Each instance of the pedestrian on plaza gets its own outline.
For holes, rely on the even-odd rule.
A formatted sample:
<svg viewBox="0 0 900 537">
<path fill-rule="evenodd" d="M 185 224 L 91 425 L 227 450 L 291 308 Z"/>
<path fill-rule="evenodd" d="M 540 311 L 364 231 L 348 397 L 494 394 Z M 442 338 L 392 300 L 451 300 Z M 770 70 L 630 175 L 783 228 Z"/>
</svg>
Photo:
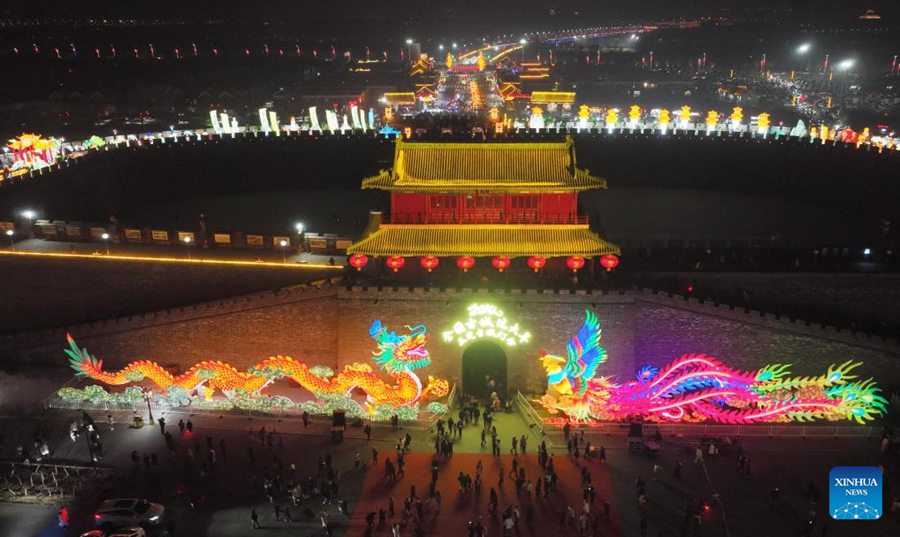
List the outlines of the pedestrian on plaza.
<svg viewBox="0 0 900 537">
<path fill-rule="evenodd" d="M 695 455 L 694 462 L 695 464 L 704 462 L 703 461 L 703 451 L 702 446 L 698 446 L 695 451 Z"/>
<path fill-rule="evenodd" d="M 192 434 L 193 432 L 193 425 L 191 421 L 189 419 L 186 423 L 186 429 L 188 434 Z"/>
<path fill-rule="evenodd" d="M 161 435 L 165 436 L 165 425 L 166 425 L 164 417 L 161 417 L 157 420 L 159 425 Z"/>
<path fill-rule="evenodd" d="M 219 452 L 221 453 L 223 460 L 227 460 L 226 447 L 226 443 L 224 438 L 220 439 L 219 446 Z"/>
<path fill-rule="evenodd" d="M 395 506 L 393 496 L 389 496 L 388 507 L 388 517 L 393 519 L 395 511 Z"/>
<path fill-rule="evenodd" d="M 275 522 L 280 522 L 282 517 L 282 513 L 281 506 L 277 504 L 275 505 L 274 506 L 274 518 Z"/>
<path fill-rule="evenodd" d="M 510 449 L 511 454 L 517 455 L 518 442 L 518 438 L 515 436 L 512 437 L 511 446 L 512 444 L 511 451 Z"/>
<path fill-rule="evenodd" d="M 372 460 L 373 464 L 377 464 L 378 460 L 378 452 L 377 448 L 373 446 L 372 451 Z"/>
<path fill-rule="evenodd" d="M 675 468 L 674 466 L 673 477 L 680 482 L 681 478 L 682 465 L 681 461 L 676 461 Z"/>
<path fill-rule="evenodd" d="M 434 495 L 435 507 L 435 513 L 440 513 L 441 509 L 442 500 L 442 496 L 439 490 L 436 490 Z"/>
<path fill-rule="evenodd" d="M 115 427 L 115 420 L 112 414 L 108 414 L 107 417 L 107 421 L 109 428 L 110 431 L 114 431 Z"/>
<path fill-rule="evenodd" d="M 372 430 L 371 424 L 367 423 L 364 427 L 363 431 L 366 437 L 366 441 L 368 442 L 371 440 Z"/>
<path fill-rule="evenodd" d="M 255 509 L 256 508 L 252 508 L 250 517 L 252 522 L 252 529 L 257 530 L 255 529 L 260 529 L 260 523 L 259 525 L 258 515 Z"/>
<path fill-rule="evenodd" d="M 178 427 L 180 431 L 180 433 L 183 437 L 185 430 L 185 424 L 183 419 L 179 419 L 178 423 Z"/>
<path fill-rule="evenodd" d="M 606 455 L 605 448 L 606 447 L 602 446 L 599 449 L 599 454 L 598 452 L 600 462 L 605 464 L 606 460 Z"/>
<path fill-rule="evenodd" d="M 524 434 L 523 434 L 520 439 L 519 443 L 521 452 L 524 456 L 526 454 L 527 438 Z"/>
</svg>

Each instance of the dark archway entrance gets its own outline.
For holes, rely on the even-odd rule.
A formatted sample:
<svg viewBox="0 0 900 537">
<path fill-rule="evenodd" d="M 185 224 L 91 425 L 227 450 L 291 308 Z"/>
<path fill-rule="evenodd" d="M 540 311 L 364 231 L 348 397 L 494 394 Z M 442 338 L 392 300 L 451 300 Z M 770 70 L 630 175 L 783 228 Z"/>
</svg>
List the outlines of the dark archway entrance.
<svg viewBox="0 0 900 537">
<path fill-rule="evenodd" d="M 505 397 L 507 388 L 507 358 L 503 349 L 495 342 L 488 340 L 481 340 L 473 343 L 466 348 L 462 357 L 462 386 L 465 393 L 469 393 L 481 398 L 489 396 L 491 392 L 488 383 L 488 376 L 495 381 L 495 390 L 501 397 Z"/>
</svg>

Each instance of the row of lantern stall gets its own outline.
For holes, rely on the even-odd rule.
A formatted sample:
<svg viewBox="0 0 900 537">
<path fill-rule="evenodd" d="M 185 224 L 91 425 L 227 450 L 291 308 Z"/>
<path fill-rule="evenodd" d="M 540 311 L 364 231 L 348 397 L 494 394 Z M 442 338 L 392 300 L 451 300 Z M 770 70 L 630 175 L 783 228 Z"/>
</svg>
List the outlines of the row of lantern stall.
<svg viewBox="0 0 900 537">
<path fill-rule="evenodd" d="M 396 273 L 407 264 L 407 258 L 400 256 L 388 256 L 384 258 L 384 265 Z M 348 264 L 360 272 L 369 262 L 369 257 L 363 254 L 356 253 L 348 257 Z M 611 271 L 619 265 L 619 257 L 613 254 L 606 254 L 599 257 L 599 264 L 607 271 Z M 437 256 L 427 255 L 419 257 L 419 263 L 422 268 L 430 272 L 439 266 L 440 260 Z M 458 256 L 456 260 L 456 266 L 465 273 L 476 266 L 476 258 L 471 256 Z M 511 266 L 512 260 L 507 256 L 496 256 L 491 259 L 492 266 L 500 272 L 503 272 Z M 547 265 L 547 258 L 542 256 L 532 256 L 527 259 L 527 264 L 535 273 L 540 271 Z M 568 256 L 566 260 L 566 266 L 574 272 L 584 267 L 587 262 L 584 256 Z"/>
</svg>

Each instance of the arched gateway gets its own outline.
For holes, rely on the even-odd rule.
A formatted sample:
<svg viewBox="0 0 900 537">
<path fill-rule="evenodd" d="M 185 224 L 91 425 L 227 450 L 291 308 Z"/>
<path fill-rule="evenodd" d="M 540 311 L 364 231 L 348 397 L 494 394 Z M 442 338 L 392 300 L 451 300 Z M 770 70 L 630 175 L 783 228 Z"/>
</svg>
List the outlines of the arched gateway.
<svg viewBox="0 0 900 537">
<path fill-rule="evenodd" d="M 464 350 L 462 358 L 462 387 L 465 392 L 481 397 L 488 397 L 491 391 L 496 391 L 500 394 L 505 394 L 507 389 L 507 371 L 508 363 L 505 351 L 496 342 L 486 339 L 473 342 Z M 488 385 L 491 378 L 496 385 L 493 389 Z"/>
</svg>

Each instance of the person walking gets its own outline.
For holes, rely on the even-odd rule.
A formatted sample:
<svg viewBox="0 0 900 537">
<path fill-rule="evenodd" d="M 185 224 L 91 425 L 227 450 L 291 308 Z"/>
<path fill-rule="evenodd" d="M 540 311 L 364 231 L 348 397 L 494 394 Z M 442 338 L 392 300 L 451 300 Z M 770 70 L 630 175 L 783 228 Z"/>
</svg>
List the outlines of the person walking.
<svg viewBox="0 0 900 537">
<path fill-rule="evenodd" d="M 251 508 L 251 514 L 250 516 L 252 524 L 252 529 L 257 530 L 255 529 L 260 529 L 259 518 L 255 508 Z"/>
<path fill-rule="evenodd" d="M 694 462 L 695 464 L 704 462 L 703 461 L 703 451 L 702 446 L 698 446 L 695 451 L 695 455 Z"/>
<path fill-rule="evenodd" d="M 107 420 L 108 426 L 110 431 L 114 431 L 115 427 L 115 420 L 112 414 L 108 414 L 107 416 Z"/>
<path fill-rule="evenodd" d="M 165 419 L 164 417 L 160 417 L 158 420 L 159 427 L 160 429 L 161 435 L 165 436 L 165 428 L 166 424 Z"/>
</svg>

